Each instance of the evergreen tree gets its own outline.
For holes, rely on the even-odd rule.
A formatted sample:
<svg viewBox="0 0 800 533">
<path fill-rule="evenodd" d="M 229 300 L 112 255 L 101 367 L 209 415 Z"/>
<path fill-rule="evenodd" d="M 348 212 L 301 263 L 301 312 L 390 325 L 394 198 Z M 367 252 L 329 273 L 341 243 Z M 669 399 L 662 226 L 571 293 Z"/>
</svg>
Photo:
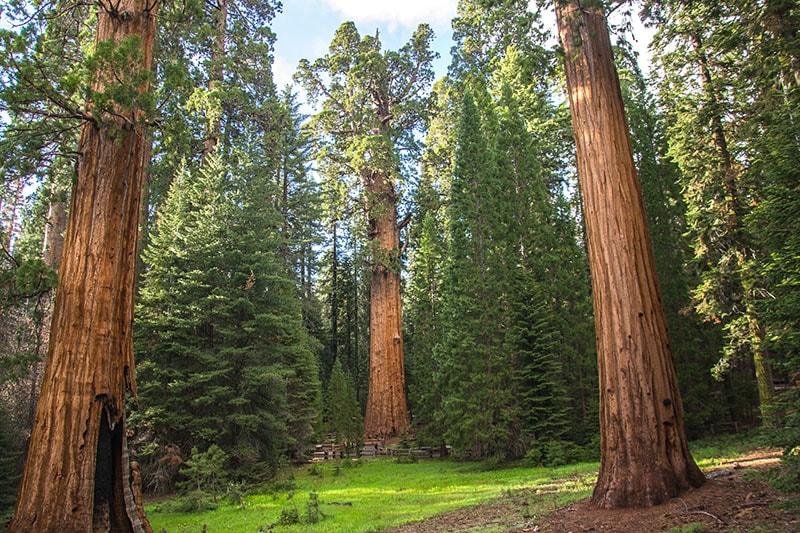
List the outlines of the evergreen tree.
<svg viewBox="0 0 800 533">
<path fill-rule="evenodd" d="M 508 350 L 515 360 L 514 369 L 523 441 L 526 447 L 536 440 L 561 440 L 566 436 L 568 404 L 560 364 L 562 357 L 560 323 L 564 318 L 564 310 L 554 304 L 557 294 L 555 289 L 564 277 L 572 277 L 561 268 L 561 258 L 556 255 L 558 248 L 553 208 L 548 199 L 547 184 L 534 147 L 509 84 L 503 84 L 497 106 L 499 117 L 496 152 L 498 177 L 501 181 L 500 196 L 506 205 L 498 210 L 508 213 L 502 227 L 507 230 L 499 236 L 504 239 L 504 251 L 510 296 Z"/>
<path fill-rule="evenodd" d="M 679 166 L 687 211 L 687 226 L 694 252 L 695 267 L 701 275 L 692 292 L 696 311 L 708 321 L 721 323 L 725 334 L 725 346 L 714 371 L 721 380 L 731 367 L 743 367 L 754 374 L 763 416 L 773 396 L 773 378 L 765 337 L 765 326 L 758 311 L 766 289 L 756 272 L 762 253 L 744 221 L 760 197 L 757 182 L 748 179 L 746 155 L 737 149 L 736 125 L 726 119 L 743 104 L 741 96 L 748 93 L 735 90 L 737 76 L 729 77 L 727 66 L 714 60 L 718 52 L 725 56 L 729 50 L 729 35 L 741 14 L 730 4 L 703 2 L 688 4 L 665 2 L 658 14 L 665 21 L 656 37 L 659 50 L 658 59 L 663 66 L 662 96 L 668 109 L 670 155 Z M 675 43 L 682 52 L 664 51 L 668 43 Z"/>
<path fill-rule="evenodd" d="M 440 344 L 444 329 L 442 312 L 443 296 L 443 263 L 445 256 L 441 238 L 442 234 L 432 212 L 427 212 L 419 225 L 415 224 L 415 238 L 417 243 L 410 255 L 410 275 L 405 329 L 407 337 L 409 400 L 414 419 L 416 437 L 422 442 L 437 444 L 441 441 L 442 429 L 436 422 L 436 414 L 441 408 L 441 402 L 445 392 L 439 383 L 441 377 L 440 350 L 436 347 Z"/>
<path fill-rule="evenodd" d="M 175 179 L 144 257 L 148 269 L 143 275 L 137 325 L 137 340 L 143 363 L 141 371 L 142 425 L 154 431 L 151 437 L 160 445 L 177 444 L 183 451 L 197 445 L 217 444 L 240 469 L 262 460 L 273 466 L 287 451 L 293 457 L 301 455 L 312 433 L 311 422 L 318 409 L 318 387 L 316 364 L 302 323 L 294 286 L 279 265 L 278 214 L 263 206 L 272 204 L 273 184 L 254 179 L 248 183 L 235 173 L 248 174 L 247 160 L 241 167 L 231 169 L 213 152 L 195 175 L 183 170 Z"/>
<path fill-rule="evenodd" d="M 440 415 L 446 440 L 464 455 L 480 459 L 505 457 L 509 449 L 515 446 L 511 423 L 516 417 L 512 383 L 512 364 L 504 344 L 508 291 L 505 264 L 496 262 L 505 229 L 501 223 L 497 200 L 503 193 L 498 187 L 494 154 L 477 106 L 471 91 L 467 90 L 464 95 L 457 132 L 454 170 L 449 199 L 449 241 L 446 264 L 444 353 L 443 372 L 444 396 Z M 487 103 L 489 95 L 484 92 L 482 99 Z"/>
<path fill-rule="evenodd" d="M 795 446 L 798 424 L 789 414 L 773 418 L 773 413 L 793 413 L 799 400 L 791 386 L 775 406 L 770 407 L 773 383 L 791 381 L 798 370 L 797 313 L 797 185 L 798 129 L 795 114 L 800 93 L 800 42 L 797 37 L 800 24 L 795 3 L 777 0 L 756 3 L 734 0 L 722 2 L 648 2 L 648 14 L 659 24 L 657 58 L 664 67 L 661 90 L 662 104 L 671 120 L 671 154 L 681 169 L 695 254 L 702 277 L 694 291 L 699 313 L 724 324 L 726 345 L 715 371 L 739 397 L 741 375 L 749 376 L 745 385 L 752 389 L 754 373 L 763 422 L 777 422 L 782 445 Z M 797 463 L 786 470 L 796 476 Z"/>
<path fill-rule="evenodd" d="M 699 486 L 706 480 L 690 455 L 684 428 L 682 406 L 641 193 L 603 6 L 598 4 L 586 6 L 575 0 L 556 1 L 556 17 L 560 37 L 565 49 L 565 69 L 571 113 L 573 119 L 580 184 L 583 195 L 594 304 L 597 320 L 598 367 L 600 380 L 601 466 L 593 494 L 593 502 L 600 507 L 647 506 L 657 504 L 686 488 Z"/>
<path fill-rule="evenodd" d="M 0 172 L 0 239 L 3 252 L 0 258 L 0 341 L 3 361 L 0 382 L 13 404 L 14 419 L 26 434 L 32 427 L 49 333 L 57 271 L 63 245 L 67 206 L 75 171 L 78 137 L 81 125 L 89 116 L 84 107 L 89 71 L 86 62 L 93 32 L 91 6 L 72 6 L 50 3 L 13 2 L 4 7 L 0 16 L 0 69 L 5 74 L 0 82 Z"/>
<path fill-rule="evenodd" d="M 523 442 L 527 449 L 540 447 L 550 441 L 566 441 L 569 425 L 567 392 L 562 380 L 562 371 L 558 357 L 560 336 L 557 326 L 557 317 L 554 313 L 548 297 L 549 287 L 533 282 L 530 273 L 521 272 L 518 281 L 514 286 L 511 320 L 508 336 L 508 341 L 516 356 L 514 383 L 518 395 L 519 421 Z"/>
<path fill-rule="evenodd" d="M 354 387 L 344 371 L 340 360 L 338 358 L 334 363 L 326 392 L 325 418 L 324 425 L 326 432 L 334 437 L 336 443 L 350 443 L 357 442 L 361 437 L 363 430 L 363 421 L 360 408 L 357 401 Z"/>
<path fill-rule="evenodd" d="M 10 527 L 16 530 L 126 530 L 149 527 L 141 507 L 136 505 L 141 495 L 122 494 L 130 471 L 126 428 L 126 392 L 136 392 L 131 331 L 138 219 L 146 158 L 146 125 L 152 102 L 148 92 L 158 4 L 131 1 L 110 9 L 97 6 L 95 41 L 87 60 L 81 65 L 85 69 L 84 102 L 76 172 L 58 294 L 55 303 L 46 366 L 15 515 Z M 63 460 L 52 461 L 53 453 Z"/>
<path fill-rule="evenodd" d="M 410 407 L 414 416 L 415 435 L 419 441 L 433 445 L 442 445 L 443 428 L 437 421 L 443 396 L 441 351 L 438 347 L 441 343 L 444 332 L 444 289 L 447 215 L 446 202 L 450 183 L 453 143 L 452 138 L 453 122 L 452 89 L 443 78 L 434 85 L 435 104 L 427 134 L 420 181 L 414 192 L 414 219 L 411 224 L 407 267 L 408 275 L 404 319 L 404 330 L 406 335 L 407 373 Z"/>
<path fill-rule="evenodd" d="M 325 97 L 321 111 L 315 115 L 314 124 L 323 142 L 319 154 L 331 177 L 342 178 L 354 175 L 359 179 L 366 221 L 371 272 L 370 279 L 370 373 L 364 436 L 368 438 L 395 438 L 408 431 L 410 426 L 406 397 L 402 331 L 400 283 L 400 233 L 409 221 L 398 216 L 399 189 L 407 164 L 414 160 L 401 157 L 404 151 L 417 152 L 416 132 L 420 129 L 427 114 L 428 99 L 426 94 L 433 75 L 430 64 L 436 55 L 429 49 L 433 35 L 428 25 L 420 25 L 408 43 L 398 51 L 382 51 L 379 36 L 360 36 L 353 23 L 345 23 L 337 31 L 326 55 L 312 63 L 306 60 L 301 61 L 297 76 L 313 98 Z"/>
<path fill-rule="evenodd" d="M 149 233 L 148 228 L 166 195 L 172 180 L 183 165 L 197 163 L 219 143 L 223 159 L 236 150 L 247 153 L 254 162 L 259 161 L 265 174 L 276 177 L 280 163 L 281 138 L 290 127 L 288 118 L 277 98 L 272 76 L 271 61 L 275 36 L 270 27 L 278 7 L 275 1 L 225 0 L 219 2 L 167 3 L 161 17 L 160 35 L 155 52 L 156 63 L 155 124 L 152 139 L 152 161 L 145 193 L 143 250 Z"/>
<path fill-rule="evenodd" d="M 21 476 L 19 464 L 19 457 L 22 453 L 17 444 L 18 440 L 9 410 L 5 407 L 4 403 L 0 401 L 0 528 L 4 526 L 8 516 L 12 513 L 16 500 L 19 482 Z"/>
<path fill-rule="evenodd" d="M 574 152 L 568 108 L 555 94 L 562 92 L 556 55 L 546 42 L 547 34 L 541 22 L 541 7 L 518 1 L 492 3 L 464 1 L 459 3 L 459 15 L 454 22 L 456 44 L 451 73 L 463 80 L 475 75 L 488 81 L 502 120 L 511 121 L 498 128 L 498 145 L 504 146 L 497 154 L 502 189 L 511 226 L 506 236 L 517 235 L 517 243 L 507 243 L 506 254 L 498 255 L 511 266 L 515 249 L 522 262 L 539 255 L 543 261 L 535 266 L 528 264 L 524 271 L 547 279 L 550 284 L 553 310 L 561 334 L 556 357 L 561 361 L 563 382 L 570 384 L 570 397 L 572 401 L 570 438 L 581 443 L 590 440 L 596 432 L 596 364 L 587 257 L 581 232 L 580 199 L 576 182 Z M 524 123 L 523 128 L 516 122 L 521 119 Z"/>
</svg>

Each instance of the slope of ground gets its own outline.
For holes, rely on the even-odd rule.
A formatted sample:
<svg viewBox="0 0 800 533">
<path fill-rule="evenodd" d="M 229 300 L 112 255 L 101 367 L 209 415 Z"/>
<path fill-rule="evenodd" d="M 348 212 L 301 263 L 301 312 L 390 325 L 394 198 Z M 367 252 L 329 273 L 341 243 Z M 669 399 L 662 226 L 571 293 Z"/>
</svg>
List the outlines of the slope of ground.
<svg viewBox="0 0 800 533">
<path fill-rule="evenodd" d="M 589 500 L 583 500 L 558 509 L 544 516 L 537 516 L 530 510 L 542 508 L 540 499 L 548 497 L 540 493 L 521 491 L 484 504 L 439 515 L 423 521 L 388 530 L 392 533 L 489 532 L 601 532 L 636 533 L 661 531 L 690 532 L 758 532 L 767 533 L 800 532 L 800 516 L 774 507 L 794 497 L 778 492 L 762 482 L 749 480 L 745 473 L 750 470 L 770 467 L 777 463 L 777 454 L 773 451 L 760 451 L 741 459 L 735 463 L 715 466 L 707 475 L 720 475 L 707 481 L 703 487 L 686 492 L 663 505 L 644 509 L 600 510 L 592 506 Z"/>
</svg>

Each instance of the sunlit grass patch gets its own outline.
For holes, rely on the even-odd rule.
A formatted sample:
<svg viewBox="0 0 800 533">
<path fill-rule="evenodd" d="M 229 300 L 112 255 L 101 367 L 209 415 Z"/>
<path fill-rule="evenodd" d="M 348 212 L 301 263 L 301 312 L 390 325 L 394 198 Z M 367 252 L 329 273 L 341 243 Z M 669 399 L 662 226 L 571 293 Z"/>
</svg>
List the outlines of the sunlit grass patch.
<svg viewBox="0 0 800 533">
<path fill-rule="evenodd" d="M 382 459 L 364 461 L 355 466 L 342 462 L 310 465 L 294 471 L 293 490 L 272 495 L 264 494 L 247 496 L 243 507 L 225 504 L 213 511 L 191 514 L 169 513 L 150 506 L 148 515 L 155 532 L 165 528 L 168 533 L 198 532 L 205 524 L 208 531 L 253 532 L 278 524 L 282 517 L 298 518 L 299 523 L 291 525 L 276 525 L 273 532 L 365 532 L 399 525 L 522 491 L 528 491 L 528 497 L 540 500 L 545 509 L 584 497 L 588 486 L 586 481 L 596 474 L 598 464 L 584 464 L 552 469 L 520 467 L 485 470 L 478 465 L 444 461 L 422 461 L 411 464 L 399 464 Z M 313 491 L 322 518 L 319 523 L 311 523 L 305 519 Z"/>
<path fill-rule="evenodd" d="M 309 465 L 290 471 L 291 480 L 281 485 L 283 489 L 269 494 L 256 494 L 245 497 L 243 506 L 222 503 L 216 510 L 199 513 L 173 513 L 154 505 L 148 507 L 148 515 L 155 531 L 165 530 L 169 533 L 198 533 L 205 524 L 208 532 L 255 533 L 269 528 L 278 533 L 354 533 L 375 531 L 416 521 L 457 509 L 489 502 L 502 504 L 503 498 L 523 498 L 526 502 L 527 513 L 540 517 L 558 508 L 589 496 L 597 477 L 598 463 L 583 463 L 553 468 L 537 468 L 518 466 L 488 469 L 479 464 L 450 461 L 427 460 L 409 464 L 399 464 L 388 458 L 353 462 L 348 460 Z M 691 449 L 701 468 L 709 469 L 722 460 L 731 461 L 753 450 L 753 443 L 737 440 L 716 439 L 692 444 Z M 520 515 L 521 524 L 527 518 Z"/>
</svg>

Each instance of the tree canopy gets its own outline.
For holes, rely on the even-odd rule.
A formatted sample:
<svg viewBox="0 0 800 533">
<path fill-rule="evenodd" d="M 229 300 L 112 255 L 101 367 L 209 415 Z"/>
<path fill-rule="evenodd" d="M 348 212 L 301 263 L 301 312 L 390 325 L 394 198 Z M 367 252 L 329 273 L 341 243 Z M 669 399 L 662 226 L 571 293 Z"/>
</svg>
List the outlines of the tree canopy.
<svg viewBox="0 0 800 533">
<path fill-rule="evenodd" d="M 701 481 L 685 440 L 760 425 L 774 444 L 796 447 L 800 344 L 799 188 L 800 13 L 792 2 L 646 0 L 628 8 L 621 25 L 608 27 L 606 3 L 459 0 L 454 20 L 449 67 L 436 72 L 433 29 L 423 22 L 395 49 L 387 49 L 381 34 L 346 21 L 336 29 L 324 54 L 298 63 L 293 86 L 277 89 L 272 75 L 278 1 L 231 0 L 159 4 L 144 2 L 77 4 L 18 0 L 0 10 L 0 382 L 1 442 L 31 442 L 32 469 L 53 434 L 70 451 L 80 428 L 90 427 L 93 448 L 77 476 L 99 494 L 97 508 L 76 504 L 76 522 L 102 529 L 106 511 L 141 473 L 143 491 L 214 491 L 222 483 L 267 483 L 287 461 L 307 461 L 316 443 L 346 444 L 349 450 L 411 442 L 448 451 L 460 459 L 547 465 L 602 458 L 595 503 L 606 506 L 651 504 Z M 0 453 L 0 516 L 21 477 L 16 447 Z M 87 411 L 59 430 L 34 425 L 68 412 L 55 385 L 79 392 Z M 644 68 L 631 44 L 630 16 L 653 26 L 652 69 Z M 17 509 L 24 515 L 36 506 L 28 473 Z M 130 499 L 124 513 L 135 527 L 146 524 Z M 543 14 L 558 13 L 558 41 Z M 85 369 L 82 383 L 64 365 Z M 651 428 L 630 436 L 619 428 Z M 121 527 L 122 510 L 107 515 Z M 68 358 L 89 353 L 86 365 Z"/>
</svg>

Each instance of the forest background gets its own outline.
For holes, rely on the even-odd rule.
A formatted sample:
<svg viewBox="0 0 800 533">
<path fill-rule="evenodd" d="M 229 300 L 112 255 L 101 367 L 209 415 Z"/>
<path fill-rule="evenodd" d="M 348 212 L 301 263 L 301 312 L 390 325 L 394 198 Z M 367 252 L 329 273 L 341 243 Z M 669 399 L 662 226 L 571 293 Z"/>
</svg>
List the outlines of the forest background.
<svg viewBox="0 0 800 533">
<path fill-rule="evenodd" d="M 276 87 L 273 76 L 274 24 L 281 16 L 278 2 L 231 1 L 164 3 L 159 14 L 152 99 L 144 103 L 152 129 L 151 155 L 142 214 L 135 335 L 139 397 L 130 417 L 131 444 L 148 492 L 173 492 L 195 464 L 221 460 L 233 481 L 266 483 L 285 462 L 305 459 L 317 441 L 361 443 L 369 382 L 369 282 L 375 257 L 365 229 L 371 198 L 359 184 L 354 145 L 337 144 L 337 134 L 351 126 L 325 110 L 331 95 L 321 95 L 305 115 L 296 89 Z M 459 458 L 499 462 L 522 458 L 539 465 L 594 457 L 598 451 L 597 368 L 588 263 L 560 54 L 534 3 L 459 1 L 447 74 L 434 81 L 431 29 L 423 24 L 393 56 L 370 26 L 342 25 L 318 56 L 343 68 L 345 82 L 368 79 L 357 58 L 384 58 L 392 82 L 407 85 L 417 113 L 390 153 L 402 227 L 402 253 L 391 264 L 402 276 L 405 382 L 414 438 L 422 445 L 450 445 Z M 616 56 L 691 438 L 764 424 L 779 446 L 796 445 L 800 262 L 798 129 L 793 115 L 800 93 L 800 13 L 793 2 L 655 2 L 614 4 L 622 22 L 616 29 Z M 87 82 L 100 66 L 123 71 L 133 50 L 91 50 L 94 16 L 90 5 L 12 2 L 3 6 L 0 94 L 2 105 L 2 267 L 0 271 L 0 410 L 0 508 L 12 506 L 40 383 L 78 141 L 87 97 L 96 104 L 133 98 L 130 84 L 91 94 Z M 655 27 L 651 73 L 645 78 L 631 44 L 629 17 L 642 18 Z M 297 71 L 300 84 L 308 87 L 314 57 Z M 400 59 L 414 56 L 418 70 Z"/>
</svg>

